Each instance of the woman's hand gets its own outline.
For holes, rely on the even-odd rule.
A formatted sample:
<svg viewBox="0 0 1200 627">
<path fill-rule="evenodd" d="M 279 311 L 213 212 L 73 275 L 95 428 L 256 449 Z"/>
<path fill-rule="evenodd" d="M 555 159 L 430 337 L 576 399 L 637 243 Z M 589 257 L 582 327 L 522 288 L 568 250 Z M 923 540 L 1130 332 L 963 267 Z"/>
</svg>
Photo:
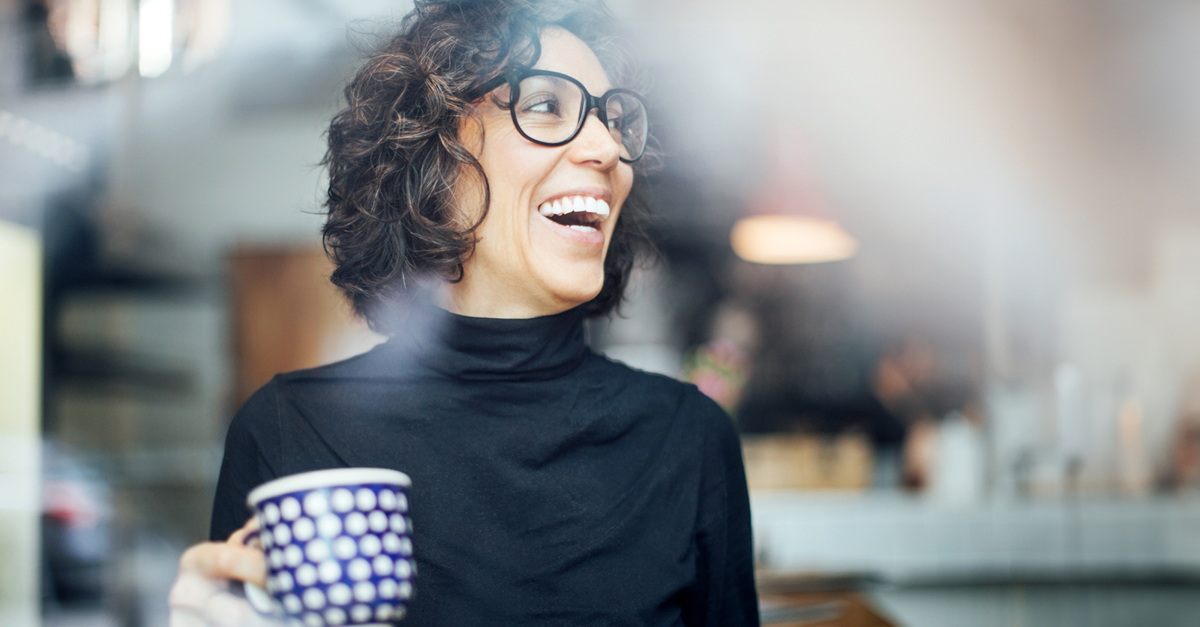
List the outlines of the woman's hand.
<svg viewBox="0 0 1200 627">
<path fill-rule="evenodd" d="M 244 538 L 259 527 L 253 517 L 245 526 L 234 533 L 223 543 L 208 542 L 196 545 L 188 549 L 181 558 L 179 575 L 169 595 L 170 615 L 170 627 L 266 627 L 280 624 L 258 614 L 242 596 L 231 591 L 230 580 L 242 581 L 265 587 L 266 569 L 262 551 L 244 545 Z"/>
</svg>

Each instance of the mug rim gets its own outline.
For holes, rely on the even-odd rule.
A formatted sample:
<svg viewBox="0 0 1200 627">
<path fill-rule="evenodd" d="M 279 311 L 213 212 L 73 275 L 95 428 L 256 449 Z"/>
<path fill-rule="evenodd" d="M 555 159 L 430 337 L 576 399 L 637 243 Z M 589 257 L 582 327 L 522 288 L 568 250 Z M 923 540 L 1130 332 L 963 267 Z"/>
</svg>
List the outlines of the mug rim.
<svg viewBox="0 0 1200 627">
<path fill-rule="evenodd" d="M 404 473 L 396 470 L 377 468 L 339 468 L 313 471 L 290 475 L 266 482 L 251 490 L 247 497 L 247 503 L 252 508 L 256 508 L 258 503 L 266 499 L 300 491 L 368 484 L 388 484 L 401 486 L 405 488 L 411 487 L 411 479 Z"/>
</svg>

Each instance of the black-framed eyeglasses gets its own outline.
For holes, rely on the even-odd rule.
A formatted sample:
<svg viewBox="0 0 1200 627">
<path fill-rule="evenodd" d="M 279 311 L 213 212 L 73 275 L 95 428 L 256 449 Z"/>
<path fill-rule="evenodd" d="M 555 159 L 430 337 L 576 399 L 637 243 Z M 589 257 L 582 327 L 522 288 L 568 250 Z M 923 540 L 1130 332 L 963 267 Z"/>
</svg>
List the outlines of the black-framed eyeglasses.
<svg viewBox="0 0 1200 627">
<path fill-rule="evenodd" d="M 590 112 L 596 110 L 597 116 L 621 148 L 619 159 L 629 164 L 638 160 L 644 152 L 648 136 L 648 118 L 644 99 L 638 94 L 628 89 L 611 89 L 598 97 L 592 95 L 576 78 L 554 71 L 526 69 L 499 76 L 480 86 L 477 92 L 480 97 L 507 83 L 510 88 L 508 106 L 515 127 L 522 136 L 535 143 L 547 146 L 560 146 L 571 142 L 581 131 Z"/>
</svg>

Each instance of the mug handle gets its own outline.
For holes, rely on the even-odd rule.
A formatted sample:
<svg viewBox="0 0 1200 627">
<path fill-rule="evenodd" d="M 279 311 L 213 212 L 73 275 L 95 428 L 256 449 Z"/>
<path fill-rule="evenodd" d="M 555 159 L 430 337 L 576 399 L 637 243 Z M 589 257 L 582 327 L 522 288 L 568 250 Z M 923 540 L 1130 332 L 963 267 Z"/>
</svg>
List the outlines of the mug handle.
<svg viewBox="0 0 1200 627">
<path fill-rule="evenodd" d="M 266 590 L 254 584 L 247 582 L 241 582 L 243 587 L 244 595 L 248 602 L 255 611 L 264 616 L 276 618 L 281 617 L 283 613 L 278 605 Z M 261 548 L 261 544 L 251 545 L 258 540 L 262 529 L 256 529 L 245 536 L 242 541 L 243 545 L 254 548 Z"/>
</svg>

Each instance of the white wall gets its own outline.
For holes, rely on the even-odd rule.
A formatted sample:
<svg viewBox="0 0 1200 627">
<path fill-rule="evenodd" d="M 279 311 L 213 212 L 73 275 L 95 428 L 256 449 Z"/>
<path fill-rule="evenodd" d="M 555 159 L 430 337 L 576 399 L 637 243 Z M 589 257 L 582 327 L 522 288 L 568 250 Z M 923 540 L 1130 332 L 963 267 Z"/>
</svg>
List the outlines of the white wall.
<svg viewBox="0 0 1200 627">
<path fill-rule="evenodd" d="M 41 258 L 40 241 L 32 231 L 0 221 L 0 376 L 0 627 L 34 625 L 38 622 L 38 564 L 40 496 L 40 446 L 39 431 L 41 353 Z"/>
</svg>

